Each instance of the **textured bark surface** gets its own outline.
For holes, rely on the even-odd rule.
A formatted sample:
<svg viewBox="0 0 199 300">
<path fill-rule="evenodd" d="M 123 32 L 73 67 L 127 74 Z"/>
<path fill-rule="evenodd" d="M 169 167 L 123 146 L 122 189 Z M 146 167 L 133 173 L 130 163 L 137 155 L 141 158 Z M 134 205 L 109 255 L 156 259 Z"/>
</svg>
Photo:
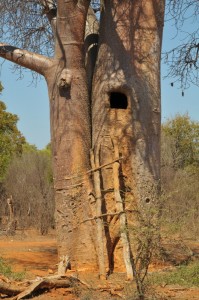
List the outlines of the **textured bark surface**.
<svg viewBox="0 0 199 300">
<path fill-rule="evenodd" d="M 97 217 L 96 221 L 96 225 L 97 253 L 98 257 L 99 273 L 101 279 L 105 279 L 106 277 L 105 261 L 104 248 L 104 241 L 103 231 L 104 233 L 103 225 L 103 221 L 101 217 L 99 217 L 102 213 L 102 197 L 101 186 L 100 169 L 94 172 L 93 177 L 95 194 L 96 202 L 96 217 Z M 91 165 L 92 169 L 99 168 L 99 149 L 97 149 L 96 155 L 95 157 L 93 151 L 91 151 Z"/>
<path fill-rule="evenodd" d="M 163 19 L 163 1 L 121 1 L 115 0 L 106 2 L 102 15 L 100 33 L 98 57 L 94 77 L 92 103 L 93 148 L 101 147 L 101 164 L 113 160 L 113 147 L 111 141 L 112 137 L 117 140 L 120 155 L 123 159 L 120 174 L 121 195 L 124 200 L 124 208 L 136 211 L 138 208 L 145 219 L 152 206 L 156 206 L 158 199 L 157 195 L 160 178 L 160 86 L 160 59 Z M 113 190 L 113 183 L 112 168 L 108 167 L 102 171 L 104 198 L 104 212 L 111 212 L 115 207 Z M 114 248 L 118 237 L 117 223 L 114 218 L 108 221 L 106 232 L 109 237 L 108 248 Z M 136 213 L 127 214 L 128 227 L 135 223 Z M 122 254 L 118 252 L 119 257 Z"/>
<path fill-rule="evenodd" d="M 70 256 L 72 268 L 78 269 L 96 267 L 96 252 L 94 246 L 91 222 L 81 223 L 90 215 L 89 206 L 90 178 L 84 174 L 90 167 L 90 160 L 89 153 L 91 146 L 91 128 L 90 121 L 89 100 L 84 57 L 84 31 L 88 4 L 81 8 L 72 2 L 67 2 L 61 1 L 58 7 L 57 20 L 57 36 L 55 52 L 55 63 L 51 71 L 47 73 L 46 78 L 49 90 L 51 122 L 51 136 L 53 156 L 53 163 L 56 209 L 55 214 L 58 239 L 58 250 L 59 256 Z"/>
<path fill-rule="evenodd" d="M 136 223 L 140 227 L 139 218 L 144 222 L 151 219 L 151 210 L 157 207 L 160 176 L 160 61 L 164 7 L 164 0 L 118 0 L 102 1 L 98 50 L 98 22 L 87 0 L 72 0 L 42 1 L 44 11 L 51 25 L 55 40 L 55 51 L 53 59 L 48 57 L 0 43 L 0 56 L 37 72 L 45 77 L 48 88 L 50 103 L 51 137 L 56 209 L 55 213 L 58 242 L 58 252 L 60 257 L 68 257 L 72 268 L 77 270 L 98 268 L 101 277 L 105 277 L 105 267 L 110 273 L 114 270 L 126 270 L 128 277 L 132 277 L 131 263 L 133 258 L 132 251 L 136 243 L 131 229 Z M 91 167 L 90 156 L 91 148 L 93 157 Z"/>
</svg>

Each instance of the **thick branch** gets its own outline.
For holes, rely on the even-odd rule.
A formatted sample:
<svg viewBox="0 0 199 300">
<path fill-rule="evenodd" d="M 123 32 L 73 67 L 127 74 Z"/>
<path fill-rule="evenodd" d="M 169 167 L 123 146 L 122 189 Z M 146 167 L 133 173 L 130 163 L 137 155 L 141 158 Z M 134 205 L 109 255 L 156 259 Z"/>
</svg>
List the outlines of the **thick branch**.
<svg viewBox="0 0 199 300">
<path fill-rule="evenodd" d="M 86 23 L 85 34 L 85 38 L 86 40 L 87 36 L 94 34 L 98 35 L 99 33 L 99 22 L 92 8 L 90 7 L 89 7 L 87 15 Z"/>
<path fill-rule="evenodd" d="M 50 67 L 52 63 L 51 59 L 42 55 L 30 52 L 26 50 L 24 50 L 2 43 L 0 43 L 0 57 L 4 58 L 21 66 L 32 70 L 42 75 L 44 75 L 46 70 Z"/>
<path fill-rule="evenodd" d="M 40 0 L 41 5 L 44 7 L 44 12 L 46 15 L 48 19 L 50 24 L 54 34 L 55 32 L 56 26 L 56 22 L 57 10 L 56 6 L 53 0 Z"/>
<path fill-rule="evenodd" d="M 0 293 L 3 294 L 10 296 L 13 296 L 18 294 L 24 291 L 24 288 L 22 287 L 17 286 L 19 285 L 12 283 L 13 284 L 9 283 L 8 283 L 1 281 L 0 282 Z"/>
<path fill-rule="evenodd" d="M 87 15 L 86 25 L 85 32 L 85 44 L 84 42 L 86 56 L 85 58 L 85 62 L 88 80 L 89 89 L 89 93 L 91 93 L 92 87 L 92 81 L 97 55 L 98 43 L 99 27 L 99 23 L 92 8 L 90 7 L 89 7 Z"/>
<path fill-rule="evenodd" d="M 106 286 L 97 286 L 93 287 L 76 277 L 72 276 L 64 276 L 54 275 L 56 276 L 52 276 L 41 278 L 33 282 L 30 286 L 26 287 L 27 286 L 22 286 L 20 287 L 15 284 L 12 283 L 8 284 L 4 282 L 0 282 L 0 293 L 13 297 L 12 299 L 14 300 L 18 300 L 26 298 L 30 298 L 35 292 L 43 293 L 46 289 L 49 290 L 55 288 L 64 288 L 71 291 L 72 290 L 79 285 L 83 287 L 89 291 L 97 291 L 99 294 L 99 291 L 103 292 L 104 291 L 110 292 L 111 295 L 116 295 L 122 298 L 125 298 L 120 294 L 117 292 L 123 290 L 123 287 L 119 286 L 115 286 L 115 287 L 104 285 Z"/>
</svg>

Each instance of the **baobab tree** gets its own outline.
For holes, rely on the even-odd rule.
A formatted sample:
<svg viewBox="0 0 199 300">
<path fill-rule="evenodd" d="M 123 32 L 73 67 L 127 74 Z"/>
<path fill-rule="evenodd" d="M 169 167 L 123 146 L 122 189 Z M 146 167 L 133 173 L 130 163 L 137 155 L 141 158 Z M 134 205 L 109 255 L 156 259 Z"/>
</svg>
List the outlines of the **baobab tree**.
<svg viewBox="0 0 199 300">
<path fill-rule="evenodd" d="M 2 28 L 5 38 L 17 44 L 11 46 L 5 42 L 0 44 L 0 56 L 17 64 L 41 74 L 46 80 L 49 95 L 52 153 L 56 209 L 55 213 L 59 256 L 70 257 L 71 268 L 82 269 L 98 269 L 102 278 L 106 276 L 106 271 L 111 272 L 117 268 L 126 268 L 128 279 L 133 277 L 133 267 L 136 262 L 133 253 L 138 252 L 137 261 L 147 260 L 149 255 L 143 258 L 141 248 L 150 248 L 151 238 L 149 233 L 143 247 L 138 243 L 145 234 L 145 228 L 152 223 L 154 208 L 157 207 L 160 181 L 160 60 L 165 0 L 103 0 L 100 5 L 100 18 L 95 16 L 94 12 L 98 11 L 98 3 L 91 3 L 87 0 L 37 0 L 21 1 L 2 0 L 0 6 Z M 141 273 L 142 262 L 138 267 Z"/>
</svg>

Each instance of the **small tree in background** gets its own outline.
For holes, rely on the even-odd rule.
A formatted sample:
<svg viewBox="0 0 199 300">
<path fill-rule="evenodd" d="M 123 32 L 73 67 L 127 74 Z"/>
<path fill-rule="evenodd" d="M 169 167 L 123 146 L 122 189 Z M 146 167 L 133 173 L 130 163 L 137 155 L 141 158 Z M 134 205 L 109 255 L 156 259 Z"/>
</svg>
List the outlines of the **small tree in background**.
<svg viewBox="0 0 199 300">
<path fill-rule="evenodd" d="M 163 204 L 163 214 L 164 224 L 167 224 L 170 229 L 181 234 L 183 236 L 189 235 L 196 237 L 198 233 L 199 223 L 199 187 L 198 183 L 199 173 L 199 123 L 192 121 L 188 115 L 177 115 L 176 117 L 167 121 L 162 127 L 162 186 L 166 198 Z"/>
<path fill-rule="evenodd" d="M 7 194 L 12 194 L 14 201 L 14 213 L 18 223 L 18 228 L 28 228 L 33 227 L 38 229 L 41 234 L 47 234 L 49 228 L 54 228 L 54 205 L 52 179 L 51 158 L 48 150 L 37 151 L 34 147 L 26 146 L 23 153 L 20 157 L 15 157 L 10 164 L 4 184 Z"/>
<path fill-rule="evenodd" d="M 7 169 L 12 157 L 15 155 L 21 155 L 22 151 L 22 147 L 25 142 L 25 139 L 17 127 L 18 118 L 17 115 L 10 113 L 6 111 L 6 106 L 1 100 L 0 103 L 0 183 L 5 177 Z M 0 94 L 3 88 L 1 84 L 0 85 Z"/>
<path fill-rule="evenodd" d="M 190 120 L 190 118 L 187 114 L 182 116 L 177 114 L 176 117 L 167 121 L 167 122 L 163 124 L 162 128 L 163 140 L 162 147 L 163 159 L 166 161 L 162 161 L 163 165 L 170 165 L 170 167 L 179 168 L 184 168 L 191 165 L 199 166 L 199 123 L 194 121 Z M 167 151 L 167 157 L 165 156 Z"/>
</svg>

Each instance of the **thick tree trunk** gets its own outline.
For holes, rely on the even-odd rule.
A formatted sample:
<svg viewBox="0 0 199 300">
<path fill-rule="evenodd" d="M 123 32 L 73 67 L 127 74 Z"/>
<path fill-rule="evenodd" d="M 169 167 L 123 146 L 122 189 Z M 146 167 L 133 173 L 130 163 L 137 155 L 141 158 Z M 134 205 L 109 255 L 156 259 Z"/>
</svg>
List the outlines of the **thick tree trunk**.
<svg viewBox="0 0 199 300">
<path fill-rule="evenodd" d="M 134 265 L 138 260 L 131 252 L 136 242 L 131 229 L 137 225 L 137 234 L 141 221 L 143 230 L 149 224 L 158 206 L 158 194 L 160 174 L 160 60 L 164 8 L 165 0 L 115 0 L 103 1 L 100 23 L 100 35 L 97 61 L 92 85 L 93 70 L 95 63 L 98 25 L 91 9 L 87 19 L 93 24 L 85 35 L 85 27 L 89 1 L 85 0 L 57 0 L 57 9 L 52 1 L 41 1 L 46 9 L 47 16 L 52 26 L 55 39 L 55 57 L 51 58 L 0 43 L 0 56 L 37 72 L 45 76 L 48 87 L 50 102 L 51 135 L 56 208 L 56 224 L 58 240 L 58 250 L 60 257 L 70 257 L 71 267 L 76 269 L 96 267 L 97 258 L 96 247 L 98 251 L 98 263 L 101 275 L 105 276 L 105 263 L 111 272 L 117 267 L 121 270 L 123 253 L 128 277 L 132 278 L 130 260 L 135 271 Z M 94 155 L 94 161 L 98 171 L 93 177 L 97 183 L 94 191 L 91 182 L 91 170 L 89 153 L 92 147 Z M 85 64 L 84 42 L 88 53 L 86 71 Z M 92 90 L 92 113 L 91 111 L 90 94 Z M 98 238 L 94 235 L 98 232 Z M 104 249 L 106 244 L 106 254 Z"/>
<path fill-rule="evenodd" d="M 94 150 L 101 146 L 100 164 L 106 163 L 113 160 L 114 153 L 111 139 L 117 140 L 120 155 L 122 159 L 122 165 L 119 176 L 121 189 L 121 196 L 124 200 L 124 208 L 139 212 L 143 220 L 150 218 L 151 207 L 158 207 L 158 190 L 160 178 L 160 59 L 162 35 L 164 1 L 145 0 L 139 1 L 124 1 L 115 0 L 106 2 L 101 18 L 99 48 L 93 84 L 92 109 L 93 146 Z M 104 212 L 109 212 L 115 210 L 115 203 L 113 189 L 114 184 L 111 167 L 102 171 L 104 198 Z M 115 229 L 118 223 L 110 219 L 106 231 L 108 239 L 108 248 L 113 247 L 118 234 Z M 135 224 L 136 214 L 127 214 L 127 226 L 129 230 Z M 116 258 L 121 256 L 121 252 L 116 257 L 115 262 L 119 264 L 122 262 Z"/>
<path fill-rule="evenodd" d="M 89 200 L 89 194 L 91 191 L 90 178 L 85 172 L 90 169 L 90 159 L 89 154 L 91 146 L 91 133 L 89 101 L 87 82 L 84 59 L 84 31 L 87 11 L 88 7 L 80 7 L 72 1 L 68 2 L 60 1 L 58 6 L 57 25 L 57 36 L 55 58 L 54 66 L 48 72 L 46 76 L 49 91 L 50 103 L 51 125 L 51 136 L 53 156 L 53 163 L 56 209 L 55 216 L 58 241 L 58 252 L 60 257 L 68 255 L 71 260 L 71 267 L 76 269 L 96 267 L 96 253 L 93 241 L 93 227 L 90 222 L 82 222 L 86 219 L 91 216 Z"/>
</svg>

